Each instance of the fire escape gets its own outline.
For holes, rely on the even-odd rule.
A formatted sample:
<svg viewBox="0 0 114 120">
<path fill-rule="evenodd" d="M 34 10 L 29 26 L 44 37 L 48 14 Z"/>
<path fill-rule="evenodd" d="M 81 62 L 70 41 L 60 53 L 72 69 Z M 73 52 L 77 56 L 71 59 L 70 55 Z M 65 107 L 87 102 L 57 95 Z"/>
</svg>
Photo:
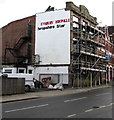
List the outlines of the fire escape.
<svg viewBox="0 0 114 120">
<path fill-rule="evenodd" d="M 31 58 L 31 53 L 30 55 L 31 51 L 30 53 L 31 49 L 31 43 L 30 45 L 31 41 L 31 35 L 32 31 L 31 26 L 32 25 L 28 24 L 27 29 L 22 32 L 21 30 L 21 35 L 19 36 L 19 40 L 17 42 L 14 46 L 15 47 L 10 48 L 12 47 L 8 48 L 6 48 L 5 51 L 5 57 L 6 59 L 6 55 L 8 51 L 11 53 L 14 58 L 16 58 L 16 63 L 13 63 L 17 66 L 20 66 L 26 64 L 28 64 Z M 26 55 L 22 55 L 22 53 L 20 51 L 23 46 L 25 45 L 28 44 L 27 53 Z M 25 52 L 24 50 L 23 52 Z"/>
</svg>

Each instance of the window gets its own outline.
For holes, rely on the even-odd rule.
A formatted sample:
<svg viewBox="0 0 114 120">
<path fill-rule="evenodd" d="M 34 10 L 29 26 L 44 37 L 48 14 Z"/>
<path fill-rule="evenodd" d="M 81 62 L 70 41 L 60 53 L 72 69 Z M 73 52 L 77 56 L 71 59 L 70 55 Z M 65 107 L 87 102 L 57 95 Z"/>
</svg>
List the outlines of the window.
<svg viewBox="0 0 114 120">
<path fill-rule="evenodd" d="M 12 73 L 12 69 L 9 69 L 5 70 L 4 74 L 5 73 Z"/>
<path fill-rule="evenodd" d="M 32 70 L 29 70 L 29 74 L 32 74 Z"/>
<path fill-rule="evenodd" d="M 24 73 L 24 69 L 19 69 L 19 73 Z"/>
<path fill-rule="evenodd" d="M 79 24 L 74 22 L 73 23 L 73 27 L 75 28 L 79 28 Z"/>
<path fill-rule="evenodd" d="M 83 21 L 82 23 L 83 27 L 82 30 L 85 31 L 87 30 L 87 22 Z"/>
<path fill-rule="evenodd" d="M 79 22 L 78 17 L 73 16 L 73 21 L 78 22 L 78 20 Z"/>
</svg>

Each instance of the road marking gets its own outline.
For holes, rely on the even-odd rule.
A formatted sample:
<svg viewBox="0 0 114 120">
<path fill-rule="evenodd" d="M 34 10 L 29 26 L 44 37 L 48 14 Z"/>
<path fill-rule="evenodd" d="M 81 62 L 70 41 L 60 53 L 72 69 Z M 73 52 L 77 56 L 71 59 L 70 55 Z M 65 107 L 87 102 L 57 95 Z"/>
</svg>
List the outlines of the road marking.
<svg viewBox="0 0 114 120">
<path fill-rule="evenodd" d="M 88 109 L 90 110 L 86 110 L 85 112 L 89 112 L 94 110 L 92 109 Z"/>
<path fill-rule="evenodd" d="M 103 94 L 98 94 L 95 96 L 100 96 L 110 94 L 112 93 L 101 93 Z"/>
<path fill-rule="evenodd" d="M 100 106 L 99 107 L 99 108 L 92 109 L 94 108 L 86 110 L 85 109 L 85 113 L 90 112 L 103 108 L 111 106 L 113 104 L 114 104 L 114 103 L 110 103 L 111 104 Z M 82 114 L 84 111 L 83 112 L 75 114 L 69 115 L 65 118 L 68 118 L 78 115 Z"/>
<path fill-rule="evenodd" d="M 99 108 L 103 108 L 107 106 L 105 105 L 101 106 L 99 106 Z"/>
<path fill-rule="evenodd" d="M 63 101 L 65 102 L 70 102 L 79 100 L 87 98 L 88 97 L 83 97 L 81 98 L 74 99 L 68 100 Z"/>
<path fill-rule="evenodd" d="M 71 114 L 73 115 L 68 115 L 67 118 L 69 118 L 77 115 L 75 114 Z"/>
<path fill-rule="evenodd" d="M 112 106 L 114 103 L 110 103 L 109 105 L 105 105 L 107 106 L 105 107 Z"/>
<path fill-rule="evenodd" d="M 108 106 L 112 106 L 112 104 L 108 104 L 110 105 L 106 105 Z"/>
<path fill-rule="evenodd" d="M 4 112 L 7 113 L 12 112 L 25 110 L 35 108 L 41 107 L 48 106 L 48 104 L 44 104 L 44 105 L 33 106 L 24 108 L 17 109 L 6 111 Z"/>
</svg>

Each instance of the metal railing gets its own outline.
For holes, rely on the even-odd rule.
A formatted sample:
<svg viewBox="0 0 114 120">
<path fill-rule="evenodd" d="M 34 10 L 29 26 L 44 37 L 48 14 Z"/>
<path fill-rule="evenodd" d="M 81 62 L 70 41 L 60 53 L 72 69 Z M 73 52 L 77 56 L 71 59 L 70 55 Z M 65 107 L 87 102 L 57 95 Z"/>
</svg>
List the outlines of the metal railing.
<svg viewBox="0 0 114 120">
<path fill-rule="evenodd" d="M 106 69 L 106 65 L 101 63 L 94 64 L 96 63 L 94 62 L 87 62 L 85 61 L 81 62 L 82 61 L 74 63 L 73 62 L 73 67 L 75 67 L 75 69 L 79 69 L 79 66 L 82 67 L 86 68 L 99 69 L 105 70 Z"/>
<path fill-rule="evenodd" d="M 107 56 L 104 54 L 106 53 L 96 48 L 93 47 L 95 46 L 88 46 L 81 44 L 77 44 L 79 45 L 74 45 L 74 52 L 79 53 L 80 51 L 87 52 L 87 53 L 96 55 L 104 57 Z"/>
<path fill-rule="evenodd" d="M 100 35 L 95 35 L 95 36 L 87 33 L 83 33 L 82 31 L 81 35 L 82 33 L 82 39 L 93 40 L 93 41 L 98 43 L 99 45 L 99 43 L 104 45 L 105 43 L 105 39 L 99 36 Z"/>
<path fill-rule="evenodd" d="M 104 38 L 97 33 L 93 35 L 91 35 L 91 34 L 84 31 L 82 31 L 74 27 L 73 27 L 73 32 L 74 32 L 74 34 L 76 34 L 76 36 L 78 38 L 80 37 L 81 39 L 84 39 L 84 40 L 92 40 L 94 42 L 98 44 L 101 44 L 104 45 L 105 44 L 105 38 Z M 75 36 L 75 35 L 74 35 Z"/>
</svg>

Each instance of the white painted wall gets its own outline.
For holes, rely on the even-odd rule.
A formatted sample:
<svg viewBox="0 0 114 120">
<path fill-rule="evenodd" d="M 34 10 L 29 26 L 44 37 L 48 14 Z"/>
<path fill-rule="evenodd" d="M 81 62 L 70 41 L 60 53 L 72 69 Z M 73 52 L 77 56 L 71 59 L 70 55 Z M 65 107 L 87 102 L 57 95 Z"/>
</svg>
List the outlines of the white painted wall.
<svg viewBox="0 0 114 120">
<path fill-rule="evenodd" d="M 51 77 L 52 79 L 52 83 L 56 83 L 60 82 L 64 84 L 68 84 L 68 66 L 63 66 L 59 67 L 55 66 L 57 67 L 53 66 L 55 67 L 36 67 L 28 66 L 28 67 L 27 71 L 32 70 L 33 70 L 33 73 L 32 74 L 20 73 L 16 73 L 17 68 L 7 68 L 3 68 L 3 72 L 5 72 L 5 70 L 12 70 L 12 73 L 5 73 L 8 74 L 8 77 L 14 77 L 25 78 L 25 80 L 33 80 L 33 76 L 34 77 L 38 80 L 40 80 L 45 77 Z M 23 69 L 27 70 L 24 68 L 18 68 L 19 69 Z"/>
<path fill-rule="evenodd" d="M 70 64 L 70 11 L 66 11 L 63 9 L 64 10 L 59 10 L 47 12 L 36 14 L 36 31 L 35 48 L 35 54 L 38 54 L 40 57 L 40 65 L 51 64 Z M 58 25 L 63 25 L 64 27 L 57 28 Z M 45 24 L 46 22 L 50 22 L 51 20 L 51 23 Z M 43 28 L 45 28 L 48 27 L 48 29 L 43 30 Z M 58 23 L 55 21 L 60 20 L 60 22 Z M 49 27 L 53 27 L 55 28 L 50 28 L 49 30 Z"/>
<path fill-rule="evenodd" d="M 4 74 L 5 70 L 11 70 L 13 72 L 11 73 L 16 73 L 17 69 L 15 68 L 11 68 L 13 67 L 9 68 L 3 68 L 3 72 Z"/>
<path fill-rule="evenodd" d="M 51 77 L 52 78 L 52 82 L 56 83 L 54 82 L 57 81 L 57 76 L 59 76 L 59 79 L 57 83 L 60 82 L 62 82 L 64 84 L 68 84 L 68 67 L 66 66 L 64 67 L 37 67 L 36 70 L 35 76 L 36 74 L 35 78 L 39 79 L 40 80 L 42 79 L 40 78 L 47 77 Z"/>
<path fill-rule="evenodd" d="M 17 68 L 15 67 L 6 67 L 8 68 L 3 68 L 3 72 L 5 72 L 5 70 L 11 70 L 12 71 L 12 75 L 13 74 L 17 73 Z M 27 71 L 28 74 L 30 69 L 31 71 L 32 69 L 32 74 L 34 74 L 34 67 L 32 66 L 28 66 Z M 19 69 L 18 67 L 18 72 L 19 74 L 19 70 L 24 70 L 24 73 L 26 73 L 26 68 L 24 68 L 20 67 Z"/>
</svg>

